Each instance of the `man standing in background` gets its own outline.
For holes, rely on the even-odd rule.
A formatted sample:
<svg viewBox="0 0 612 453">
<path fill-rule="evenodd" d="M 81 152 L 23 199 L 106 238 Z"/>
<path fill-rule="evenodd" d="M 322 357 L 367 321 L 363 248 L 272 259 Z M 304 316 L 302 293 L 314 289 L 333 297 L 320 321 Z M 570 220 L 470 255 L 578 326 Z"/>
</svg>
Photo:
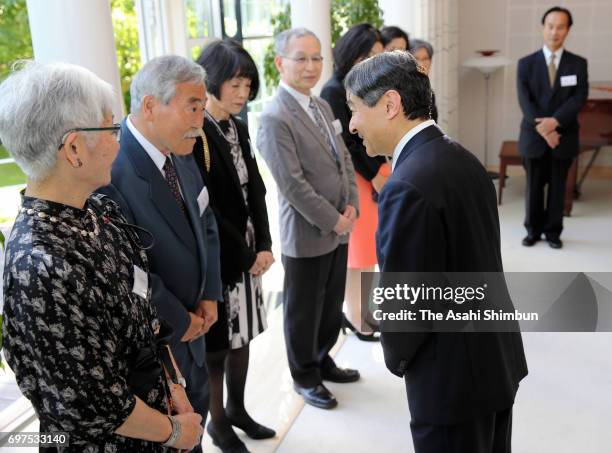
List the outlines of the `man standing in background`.
<svg viewBox="0 0 612 453">
<path fill-rule="evenodd" d="M 525 246 L 532 246 L 540 240 L 543 232 L 551 248 L 558 249 L 563 246 L 560 236 L 563 228 L 563 213 L 567 174 L 573 160 L 579 153 L 579 127 L 577 116 L 588 96 L 587 60 L 564 49 L 564 42 L 573 23 L 570 11 L 560 7 L 553 7 L 544 13 L 542 18 L 544 45 L 542 49 L 518 61 L 517 85 L 518 97 L 523 116 L 520 129 L 519 150 L 522 156 L 527 178 L 525 226 L 528 234 L 521 243 Z M 546 201 L 543 196 L 548 185 Z"/>
<path fill-rule="evenodd" d="M 289 366 L 296 390 L 307 403 L 319 408 L 329 409 L 338 405 L 335 397 L 323 384 L 323 380 L 341 383 L 357 381 L 360 376 L 357 370 L 339 368 L 329 354 L 338 337 L 341 326 L 348 253 L 348 237 L 358 212 L 358 197 L 352 161 L 341 135 L 342 131 L 327 102 L 310 93 L 321 76 L 323 60 L 319 39 L 310 31 L 305 29 L 291 29 L 278 34 L 275 40 L 275 64 L 280 73 L 281 81 L 275 96 L 262 113 L 258 137 L 258 147 L 278 185 L 282 259 L 285 273 L 283 289 L 284 329 Z"/>
</svg>

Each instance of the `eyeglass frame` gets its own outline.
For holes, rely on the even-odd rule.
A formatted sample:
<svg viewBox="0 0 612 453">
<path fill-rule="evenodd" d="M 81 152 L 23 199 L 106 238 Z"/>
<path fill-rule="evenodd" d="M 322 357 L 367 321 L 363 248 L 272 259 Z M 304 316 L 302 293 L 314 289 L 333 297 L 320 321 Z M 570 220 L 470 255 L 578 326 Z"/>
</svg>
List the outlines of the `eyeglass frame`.
<svg viewBox="0 0 612 453">
<path fill-rule="evenodd" d="M 86 128 L 74 128 L 69 130 L 64 133 L 62 137 L 61 142 L 58 148 L 58 151 L 63 147 L 65 143 L 64 143 L 70 133 L 77 132 L 87 132 L 108 131 L 112 131 L 113 136 L 117 139 L 118 143 L 120 141 L 121 133 L 121 124 L 115 123 L 111 126 L 106 127 Z"/>
<path fill-rule="evenodd" d="M 278 55 L 282 58 L 285 58 L 295 62 L 296 63 L 302 65 L 307 65 L 309 61 L 313 63 L 314 64 L 322 64 L 324 60 L 324 58 L 322 55 L 317 57 L 292 57 L 284 55 Z M 305 61 L 300 61 L 300 60 L 304 60 Z"/>
</svg>

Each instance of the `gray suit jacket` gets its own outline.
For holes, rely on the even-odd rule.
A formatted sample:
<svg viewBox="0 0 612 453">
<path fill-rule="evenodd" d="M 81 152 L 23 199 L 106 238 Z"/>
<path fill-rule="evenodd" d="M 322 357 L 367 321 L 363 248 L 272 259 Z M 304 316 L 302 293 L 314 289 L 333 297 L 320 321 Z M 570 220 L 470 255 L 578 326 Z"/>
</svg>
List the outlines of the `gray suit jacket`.
<svg viewBox="0 0 612 453">
<path fill-rule="evenodd" d="M 334 137 L 340 165 L 325 143 L 324 138 L 314 122 L 289 92 L 279 86 L 276 94 L 266 107 L 261 117 L 257 140 L 258 148 L 266 162 L 278 186 L 280 215 L 281 247 L 283 255 L 294 257 L 315 257 L 331 252 L 340 244 L 348 241 L 348 235 L 339 236 L 333 230 L 339 216 L 349 204 L 358 209 L 358 196 L 352 160 L 340 134 L 335 134 L 332 122 L 335 118 L 327 102 L 320 98 L 314 97 Z"/>
</svg>

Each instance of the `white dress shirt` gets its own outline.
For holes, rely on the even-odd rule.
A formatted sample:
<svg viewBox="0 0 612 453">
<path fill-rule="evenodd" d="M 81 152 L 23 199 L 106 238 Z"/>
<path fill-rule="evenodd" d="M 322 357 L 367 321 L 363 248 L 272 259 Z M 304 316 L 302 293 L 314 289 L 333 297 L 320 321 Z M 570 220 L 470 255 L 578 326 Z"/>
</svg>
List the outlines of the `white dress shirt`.
<svg viewBox="0 0 612 453">
<path fill-rule="evenodd" d="M 403 150 L 406 144 L 417 134 L 421 131 L 430 126 L 436 124 L 432 118 L 421 123 L 408 131 L 402 138 L 395 148 L 393 153 L 392 168 L 392 172 L 395 168 L 395 165 Z"/>
<path fill-rule="evenodd" d="M 545 44 L 543 47 L 543 52 L 545 57 L 547 68 L 550 64 L 553 53 Z M 555 57 L 555 61 L 554 63 L 557 70 L 558 70 L 560 61 L 564 50 L 562 46 L 561 48 L 554 52 Z"/>
<path fill-rule="evenodd" d="M 158 168 L 165 180 L 165 171 L 163 170 L 166 160 L 166 155 L 165 155 L 141 134 L 131 121 L 129 115 L 126 120 L 126 124 L 129 130 L 151 159 L 156 167 Z M 179 190 L 183 198 L 182 190 L 179 183 Z M 172 159 L 171 155 L 168 156 L 173 160 Z"/>
</svg>

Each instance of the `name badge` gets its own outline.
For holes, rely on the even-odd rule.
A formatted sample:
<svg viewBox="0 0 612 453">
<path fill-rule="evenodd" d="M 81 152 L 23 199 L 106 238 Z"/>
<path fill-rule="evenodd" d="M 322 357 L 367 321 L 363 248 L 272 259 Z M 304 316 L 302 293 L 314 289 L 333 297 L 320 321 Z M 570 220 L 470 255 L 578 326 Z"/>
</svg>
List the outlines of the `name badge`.
<svg viewBox="0 0 612 453">
<path fill-rule="evenodd" d="M 134 265 L 134 279 L 132 292 L 137 295 L 141 297 L 146 299 L 148 290 L 148 274 L 142 270 L 138 265 Z"/>
<path fill-rule="evenodd" d="M 340 120 L 336 119 L 332 122 L 332 124 L 334 129 L 334 133 L 337 135 L 339 135 L 342 133 L 343 129 Z"/>
<path fill-rule="evenodd" d="M 209 203 L 209 196 L 208 191 L 206 187 L 204 187 L 198 196 L 197 200 L 199 208 L 199 215 L 202 216 L 207 207 Z"/>
<path fill-rule="evenodd" d="M 566 76 L 561 76 L 560 81 L 562 87 L 575 86 L 577 85 L 577 76 L 575 75 L 570 75 Z"/>
</svg>

